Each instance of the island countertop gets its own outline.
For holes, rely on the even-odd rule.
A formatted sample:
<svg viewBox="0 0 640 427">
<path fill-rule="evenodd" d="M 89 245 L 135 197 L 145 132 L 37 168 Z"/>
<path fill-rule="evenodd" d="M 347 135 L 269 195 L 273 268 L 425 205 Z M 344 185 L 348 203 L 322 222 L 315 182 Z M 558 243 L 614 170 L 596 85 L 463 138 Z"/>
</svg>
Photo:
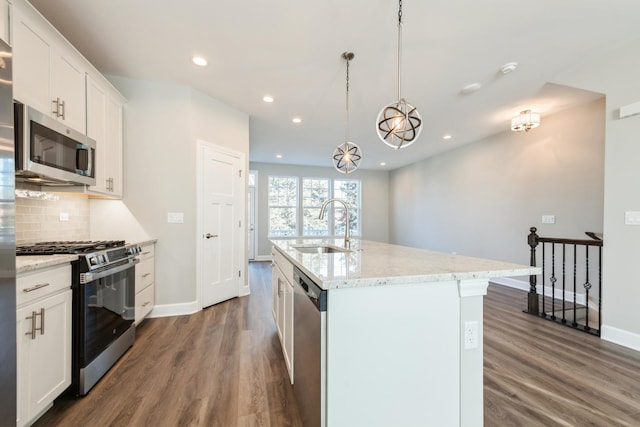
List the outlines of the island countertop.
<svg viewBox="0 0 640 427">
<path fill-rule="evenodd" d="M 350 252 L 323 253 L 319 252 L 308 253 L 297 250 L 296 246 L 324 244 L 342 248 L 343 238 L 292 238 L 290 239 L 271 239 L 272 243 L 284 256 L 325 290 L 344 288 L 412 284 L 453 280 L 487 279 L 496 277 L 523 276 L 540 273 L 540 268 L 524 265 L 438 252 L 352 238 Z"/>
</svg>

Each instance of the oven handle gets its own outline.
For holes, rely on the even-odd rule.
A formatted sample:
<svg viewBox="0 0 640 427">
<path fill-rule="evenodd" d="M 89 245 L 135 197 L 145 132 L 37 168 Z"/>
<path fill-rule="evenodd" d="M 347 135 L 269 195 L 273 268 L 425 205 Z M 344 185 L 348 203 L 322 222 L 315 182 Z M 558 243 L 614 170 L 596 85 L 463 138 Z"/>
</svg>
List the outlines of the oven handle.
<svg viewBox="0 0 640 427">
<path fill-rule="evenodd" d="M 106 269 L 106 270 L 94 273 L 93 272 L 81 273 L 80 276 L 80 284 L 86 284 L 99 279 L 121 272 L 128 269 L 132 267 L 141 261 L 137 258 L 131 258 L 128 263 L 120 266 Z"/>
</svg>

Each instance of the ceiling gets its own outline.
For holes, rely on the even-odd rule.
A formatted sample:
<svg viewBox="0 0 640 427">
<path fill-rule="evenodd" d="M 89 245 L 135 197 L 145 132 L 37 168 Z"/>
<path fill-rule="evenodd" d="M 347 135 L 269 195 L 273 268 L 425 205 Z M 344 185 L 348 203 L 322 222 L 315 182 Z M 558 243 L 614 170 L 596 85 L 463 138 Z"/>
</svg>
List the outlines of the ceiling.
<svg viewBox="0 0 640 427">
<path fill-rule="evenodd" d="M 326 166 L 331 167 L 331 151 L 345 139 L 345 63 L 341 56 L 345 50 L 356 53 L 350 65 L 350 139 L 363 149 L 362 169 L 393 169 L 508 129 L 510 117 L 529 106 L 545 116 L 603 95 L 551 84 L 556 74 L 600 56 L 639 36 L 640 0 L 539 0 L 531 3 L 509 0 L 403 1 L 403 97 L 419 109 L 425 125 L 419 140 L 409 147 L 395 151 L 378 140 L 374 123 L 380 108 L 397 99 L 397 24 L 398 2 L 392 0 L 252 1 L 183 0 L 179 1 L 137 0 L 30 0 L 43 15 L 103 73 L 138 78 L 184 83 L 250 115 L 250 161 Z M 194 53 L 207 57 L 209 65 L 201 69 L 190 62 Z M 461 94 L 462 87 L 479 82 L 483 88 L 471 94 Z M 509 62 L 518 62 L 517 70 L 503 75 L 499 67 Z M 267 93 L 276 99 L 270 105 L 261 100 Z M 303 119 L 299 125 L 291 123 L 294 115 Z M 448 142 L 441 139 L 446 133 L 454 136 Z"/>
</svg>

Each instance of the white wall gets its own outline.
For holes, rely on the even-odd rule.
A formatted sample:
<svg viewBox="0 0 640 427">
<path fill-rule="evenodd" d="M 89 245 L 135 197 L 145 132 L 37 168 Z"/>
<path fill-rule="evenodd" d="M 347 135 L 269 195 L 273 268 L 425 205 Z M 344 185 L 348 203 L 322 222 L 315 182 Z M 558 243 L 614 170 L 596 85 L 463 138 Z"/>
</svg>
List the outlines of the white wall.
<svg viewBox="0 0 640 427">
<path fill-rule="evenodd" d="M 388 241 L 389 218 L 388 214 L 389 196 L 389 174 L 385 171 L 360 170 L 348 175 L 341 174 L 332 168 L 286 165 L 266 163 L 250 162 L 250 169 L 258 171 L 257 195 L 257 244 L 256 257 L 270 257 L 271 245 L 267 236 L 268 232 L 268 175 L 307 177 L 320 177 L 357 179 L 361 180 L 362 188 L 361 200 L 362 206 L 361 218 L 362 222 L 362 239 L 384 242 Z"/>
<path fill-rule="evenodd" d="M 586 238 L 584 231 L 601 232 L 603 223 L 604 103 L 602 99 L 552 116 L 543 116 L 541 126 L 527 133 L 505 132 L 391 172 L 390 177 L 390 234 L 392 243 L 525 264 L 529 264 L 529 250 L 526 239 L 530 226 L 536 226 L 540 236 Z M 541 215 L 556 215 L 556 224 L 541 224 Z"/>
<path fill-rule="evenodd" d="M 156 305 L 191 303 L 196 300 L 196 229 L 197 225 L 196 194 L 196 140 L 201 139 L 248 154 L 249 146 L 248 116 L 186 86 L 176 84 L 119 77 L 109 78 L 127 99 L 124 116 L 124 196 L 122 202 L 92 201 L 92 212 L 101 203 L 113 212 L 121 212 L 117 220 L 92 223 L 92 235 L 118 234 L 123 227 L 138 237 L 146 235 L 158 239 L 156 247 Z M 167 212 L 184 212 L 184 224 L 167 224 Z M 132 216 L 128 218 L 127 209 Z"/>
<path fill-rule="evenodd" d="M 606 138 L 605 159 L 604 206 L 603 299 L 603 316 L 602 338 L 640 350 L 640 311 L 637 306 L 640 298 L 640 226 L 624 225 L 625 211 L 640 211 L 640 119 L 638 115 L 623 119 L 619 118 L 619 108 L 640 100 L 640 39 L 636 39 L 626 46 L 618 48 L 607 57 L 577 67 L 556 78 L 556 82 L 606 94 L 607 99 L 605 119 Z"/>
</svg>

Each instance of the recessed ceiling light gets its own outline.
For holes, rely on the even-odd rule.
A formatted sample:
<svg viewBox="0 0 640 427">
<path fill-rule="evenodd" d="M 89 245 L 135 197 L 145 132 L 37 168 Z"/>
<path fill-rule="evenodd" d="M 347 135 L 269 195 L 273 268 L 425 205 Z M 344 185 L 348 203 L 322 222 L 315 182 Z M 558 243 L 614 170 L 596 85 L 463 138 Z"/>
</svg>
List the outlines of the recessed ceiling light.
<svg viewBox="0 0 640 427">
<path fill-rule="evenodd" d="M 444 140 L 448 140 L 452 139 L 452 135 L 448 134 L 446 134 L 442 137 Z"/>
<path fill-rule="evenodd" d="M 382 162 L 381 161 L 380 166 L 386 166 L 386 162 Z"/>
<path fill-rule="evenodd" d="M 203 67 L 207 65 L 208 63 L 206 59 L 200 56 L 193 56 L 192 58 L 192 62 L 197 65 Z"/>
<path fill-rule="evenodd" d="M 275 99 L 271 96 L 267 95 L 263 97 L 263 101 L 267 103 L 272 103 L 274 100 Z"/>
<path fill-rule="evenodd" d="M 507 74 L 510 73 L 516 69 L 518 65 L 518 63 L 516 62 L 510 62 L 505 64 L 500 68 L 500 72 L 503 74 Z"/>
<path fill-rule="evenodd" d="M 298 124 L 302 122 L 302 119 L 298 117 L 294 117 L 292 120 L 293 123 Z"/>
<path fill-rule="evenodd" d="M 276 158 L 280 159 L 284 157 L 283 156 L 282 154 L 276 154 Z"/>
<path fill-rule="evenodd" d="M 465 86 L 460 90 L 460 93 L 465 94 L 469 94 L 478 91 L 482 86 L 481 84 L 476 82 L 477 83 L 472 83 Z"/>
</svg>

